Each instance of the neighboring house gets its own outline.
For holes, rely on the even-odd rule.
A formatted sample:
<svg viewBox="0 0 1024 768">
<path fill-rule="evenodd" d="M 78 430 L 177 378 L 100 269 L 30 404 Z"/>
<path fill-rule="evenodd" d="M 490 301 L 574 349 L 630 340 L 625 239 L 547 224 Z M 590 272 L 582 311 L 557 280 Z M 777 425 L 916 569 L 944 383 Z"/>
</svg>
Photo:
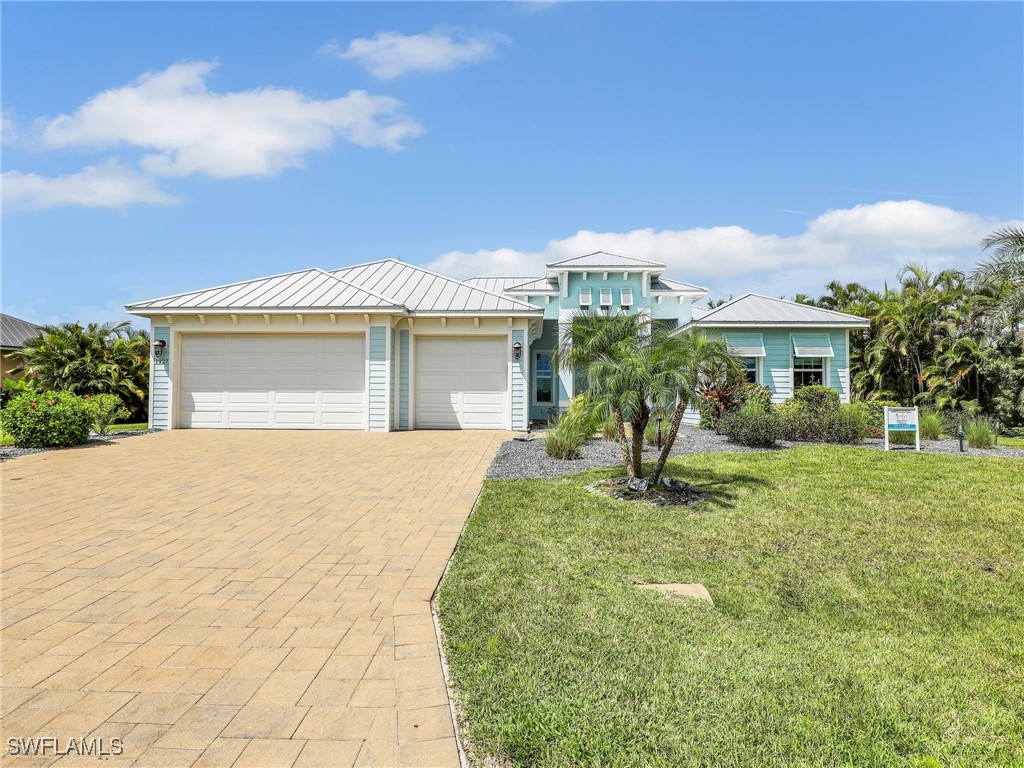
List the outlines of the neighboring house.
<svg viewBox="0 0 1024 768">
<path fill-rule="evenodd" d="M 18 366 L 20 362 L 10 357 L 11 353 L 21 350 L 27 341 L 39 335 L 41 331 L 40 327 L 27 321 L 5 314 L 0 313 L 0 354 L 2 358 L 0 365 L 0 371 L 3 380 L 18 377 L 11 374 L 12 370 Z"/>
<path fill-rule="evenodd" d="M 751 373 L 784 399 L 794 386 L 814 380 L 815 371 L 806 359 L 823 360 L 819 374 L 848 400 L 847 330 L 868 325 L 862 319 L 762 297 L 744 297 L 711 311 L 692 306 L 707 290 L 664 277 L 664 264 L 601 252 L 550 263 L 543 277 L 482 278 L 460 281 L 391 259 L 329 271 L 310 269 L 127 305 L 128 312 L 150 318 L 154 342 L 150 423 L 155 427 L 357 429 L 384 431 L 424 428 L 525 429 L 529 420 L 546 418 L 551 408 L 565 408 L 574 389 L 573 371 L 554 371 L 551 355 L 558 345 L 559 323 L 583 309 L 610 312 L 649 312 L 654 318 L 674 326 L 707 328 L 709 334 L 723 333 L 731 347 L 756 359 Z M 717 325 L 715 314 L 753 298 L 758 301 L 722 315 Z M 794 307 L 821 313 L 796 317 Z"/>
</svg>

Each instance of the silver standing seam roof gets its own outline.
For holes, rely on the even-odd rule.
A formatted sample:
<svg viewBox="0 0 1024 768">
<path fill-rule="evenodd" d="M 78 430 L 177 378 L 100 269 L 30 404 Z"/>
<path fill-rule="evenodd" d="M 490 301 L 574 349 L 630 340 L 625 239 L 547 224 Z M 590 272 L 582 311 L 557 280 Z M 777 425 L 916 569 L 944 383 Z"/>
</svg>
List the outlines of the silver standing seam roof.
<svg viewBox="0 0 1024 768">
<path fill-rule="evenodd" d="M 500 295 L 468 283 L 443 276 L 413 265 L 391 259 L 379 261 L 334 270 L 330 273 L 369 290 L 383 292 L 415 313 L 447 314 L 454 312 L 537 314 L 544 312 L 541 308 Z"/>
<path fill-rule="evenodd" d="M 651 291 L 655 293 L 661 293 L 665 292 L 674 293 L 699 293 L 703 295 L 707 295 L 707 289 L 702 287 L 680 281 L 669 279 L 660 276 L 652 279 Z"/>
<path fill-rule="evenodd" d="M 501 294 L 510 287 L 533 281 L 533 277 L 474 277 L 463 280 L 462 282 L 489 292 Z"/>
<path fill-rule="evenodd" d="M 689 324 L 708 327 L 720 326 L 765 325 L 797 325 L 820 326 L 869 327 L 870 323 L 867 319 L 853 315 L 820 308 L 787 300 L 749 293 L 708 311 L 698 318 L 695 313 L 694 320 Z"/>
<path fill-rule="evenodd" d="M 233 310 L 303 310 L 316 309 L 327 310 L 396 309 L 402 305 L 392 299 L 348 282 L 321 269 L 313 268 L 174 295 L 128 305 L 128 311 L 191 310 L 208 310 L 226 312 Z"/>
<path fill-rule="evenodd" d="M 628 269 L 632 271 L 640 270 L 663 270 L 667 268 L 665 264 L 627 256 L 598 251 L 593 253 L 553 262 L 546 265 L 549 271 L 556 271 L 568 269 Z"/>
<path fill-rule="evenodd" d="M 41 327 L 27 321 L 0 312 L 0 347 L 6 350 L 21 349 L 28 340 L 40 335 Z"/>
</svg>

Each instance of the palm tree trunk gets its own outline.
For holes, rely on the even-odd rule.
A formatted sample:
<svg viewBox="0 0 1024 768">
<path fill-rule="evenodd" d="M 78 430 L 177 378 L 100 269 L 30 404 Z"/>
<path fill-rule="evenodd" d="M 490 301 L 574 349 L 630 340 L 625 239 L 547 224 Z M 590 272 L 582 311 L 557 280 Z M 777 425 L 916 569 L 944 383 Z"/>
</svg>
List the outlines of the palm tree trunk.
<svg viewBox="0 0 1024 768">
<path fill-rule="evenodd" d="M 621 410 L 617 407 L 613 409 L 613 418 L 615 422 L 618 440 L 624 463 L 628 477 L 634 477 L 632 460 L 629 445 L 625 431 L 625 426 Z"/>
<path fill-rule="evenodd" d="M 641 412 L 639 420 L 631 422 L 632 428 L 632 460 L 633 470 L 630 476 L 637 477 L 642 477 L 643 473 L 642 466 L 642 455 L 646 428 L 649 420 L 649 412 L 645 407 Z"/>
<path fill-rule="evenodd" d="M 687 405 L 687 401 L 681 398 L 678 403 L 675 409 L 669 426 L 669 430 L 665 438 L 660 455 L 650 477 L 650 483 L 655 484 L 659 481 L 668 457 L 676 439 Z"/>
</svg>

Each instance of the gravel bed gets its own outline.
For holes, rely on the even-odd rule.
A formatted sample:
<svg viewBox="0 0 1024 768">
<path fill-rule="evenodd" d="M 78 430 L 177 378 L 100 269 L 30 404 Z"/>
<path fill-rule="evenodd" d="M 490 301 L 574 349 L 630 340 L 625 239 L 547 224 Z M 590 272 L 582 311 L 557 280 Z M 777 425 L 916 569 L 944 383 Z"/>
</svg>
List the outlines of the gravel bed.
<svg viewBox="0 0 1024 768">
<path fill-rule="evenodd" d="M 934 441 L 926 440 L 921 441 L 922 452 L 940 454 L 945 454 L 984 457 L 992 457 L 1024 459 L 1024 448 L 1015 448 L 999 445 L 991 449 L 978 449 L 969 447 L 965 441 L 963 454 L 960 453 L 958 439 L 951 438 Z M 884 449 L 884 440 L 868 438 L 860 447 L 879 450 Z M 914 451 L 914 446 L 891 446 L 889 450 L 898 451 Z"/>
<path fill-rule="evenodd" d="M 487 479 L 552 479 L 584 471 L 593 467 L 617 466 L 622 462 L 621 451 L 616 443 L 594 438 L 583 445 L 581 459 L 561 460 L 546 456 L 544 436 L 539 435 L 528 441 L 511 440 L 501 445 L 486 474 Z M 772 449 L 753 448 L 729 442 L 727 438 L 710 430 L 698 429 L 684 425 L 680 429 L 670 455 L 717 452 L 757 452 L 782 450 L 802 444 L 780 440 Z M 1024 449 L 999 446 L 989 450 L 968 448 L 965 444 L 965 456 L 1024 458 Z M 955 438 L 936 441 L 922 441 L 922 452 L 960 455 L 958 442 Z M 859 447 L 876 450 L 884 448 L 881 439 L 867 439 Z M 654 459 L 658 453 L 655 448 L 647 447 L 644 451 L 645 459 Z M 892 450 L 913 450 L 912 447 L 897 446 Z"/>
<path fill-rule="evenodd" d="M 130 431 L 101 435 L 93 434 L 84 445 L 102 445 L 111 441 L 163 431 L 159 429 L 145 429 L 147 430 Z M 70 448 L 21 448 L 13 446 L 0 447 L 0 462 L 26 455 L 47 452 L 57 450 L 66 450 Z M 71 446 L 73 448 L 82 446 Z"/>
</svg>

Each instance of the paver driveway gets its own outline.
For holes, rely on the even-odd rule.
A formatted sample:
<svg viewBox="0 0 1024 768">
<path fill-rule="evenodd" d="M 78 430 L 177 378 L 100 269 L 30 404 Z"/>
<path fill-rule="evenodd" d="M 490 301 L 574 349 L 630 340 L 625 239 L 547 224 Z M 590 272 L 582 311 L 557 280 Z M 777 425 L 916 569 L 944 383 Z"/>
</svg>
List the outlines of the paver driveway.
<svg viewBox="0 0 1024 768">
<path fill-rule="evenodd" d="M 78 449 L 27 456 L 3 463 L 3 750 L 10 738 L 57 737 L 63 750 L 69 738 L 123 739 L 122 763 L 144 766 L 241 766 L 459 765 L 429 606 L 430 598 L 481 485 L 486 467 L 506 432 L 416 432 L 401 433 L 173 431 Z M 5 765 L 50 765 L 56 758 L 6 758 Z M 69 754 L 58 765 L 99 762 Z"/>
</svg>

